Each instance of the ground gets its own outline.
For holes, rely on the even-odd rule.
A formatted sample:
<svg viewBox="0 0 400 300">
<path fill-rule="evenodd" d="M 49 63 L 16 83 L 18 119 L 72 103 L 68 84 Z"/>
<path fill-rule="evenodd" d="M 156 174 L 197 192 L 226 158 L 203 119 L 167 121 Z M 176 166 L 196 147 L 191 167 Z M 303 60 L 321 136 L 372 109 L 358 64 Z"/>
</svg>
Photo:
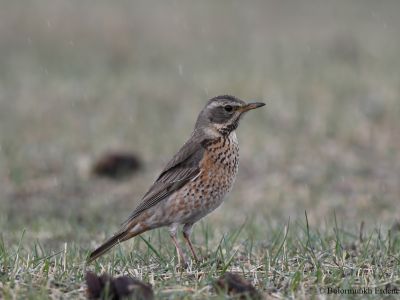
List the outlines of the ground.
<svg viewBox="0 0 400 300">
<path fill-rule="evenodd" d="M 152 284 L 157 298 L 188 299 L 218 298 L 210 284 L 226 271 L 237 272 L 248 279 L 266 295 L 284 298 L 340 298 L 344 295 L 326 294 L 329 289 L 372 288 L 371 299 L 386 291 L 400 289 L 400 205 L 400 77 L 399 2 L 386 0 L 385 5 L 371 1 L 300 2 L 256 1 L 148 2 L 104 1 L 92 2 L 44 0 L 34 4 L 0 0 L 0 288 L 1 298 L 85 298 L 85 270 L 132 276 Z M 241 154 L 238 178 L 234 188 L 222 207 L 196 225 L 193 236 L 203 262 L 182 272 L 176 268 L 176 254 L 165 229 L 156 230 L 119 246 L 90 266 L 85 266 L 85 258 L 91 250 L 118 229 L 168 160 L 188 138 L 198 113 L 210 97 L 227 93 L 248 100 L 265 101 L 267 106 L 244 117 L 238 132 Z M 88 163 L 106 151 L 120 149 L 134 152 L 143 160 L 144 168 L 132 178 L 121 181 L 91 178 L 87 172 Z"/>
</svg>

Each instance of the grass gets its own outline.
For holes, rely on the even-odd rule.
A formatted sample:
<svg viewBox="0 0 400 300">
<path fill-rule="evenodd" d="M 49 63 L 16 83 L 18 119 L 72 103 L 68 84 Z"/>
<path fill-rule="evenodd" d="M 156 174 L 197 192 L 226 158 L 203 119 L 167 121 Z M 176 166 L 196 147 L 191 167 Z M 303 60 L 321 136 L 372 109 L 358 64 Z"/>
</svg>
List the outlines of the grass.
<svg viewBox="0 0 400 300">
<path fill-rule="evenodd" d="M 156 296 L 160 298 L 177 299 L 185 298 L 202 299 L 210 297 L 219 299 L 212 287 L 212 283 L 227 270 L 237 272 L 249 280 L 259 289 L 270 295 L 277 297 L 319 297 L 326 294 L 328 288 L 354 289 L 367 287 L 385 290 L 399 288 L 400 282 L 399 256 L 400 244 L 400 233 L 396 231 L 383 232 L 377 229 L 370 232 L 350 231 L 336 224 L 323 230 L 309 226 L 306 217 L 304 221 L 289 222 L 281 228 L 265 229 L 267 235 L 253 236 L 247 231 L 253 231 L 247 224 L 226 233 L 219 240 L 208 238 L 213 235 L 211 227 L 202 223 L 195 233 L 195 239 L 198 244 L 201 255 L 204 259 L 199 265 L 190 265 L 188 270 L 183 271 L 176 268 L 176 258 L 172 244 L 163 230 L 159 230 L 136 239 L 128 245 L 117 246 L 110 254 L 100 259 L 91 266 L 85 266 L 84 262 L 89 250 L 74 242 L 66 242 L 58 251 L 46 250 L 40 242 L 35 242 L 29 247 L 24 241 L 23 231 L 18 244 L 10 248 L 1 240 L 0 248 L 2 291 L 4 299 L 20 298 L 29 295 L 29 299 L 38 299 L 63 296 L 74 298 L 84 298 L 84 272 L 89 269 L 99 274 L 105 272 L 115 276 L 123 274 L 132 276 L 153 284 Z M 334 298 L 343 296 L 333 294 Z M 377 297 L 374 292 L 370 297 Z"/>
<path fill-rule="evenodd" d="M 266 294 L 284 298 L 340 298 L 344 295 L 319 295 L 329 288 L 400 288 L 399 247 L 400 131 L 399 20 L 397 13 L 399 4 L 395 1 L 378 4 L 373 1 L 356 2 L 342 1 L 321 5 L 311 0 L 288 4 L 272 1 L 255 1 L 250 5 L 238 1 L 164 2 L 155 5 L 149 2 L 100 1 L 95 4 L 44 0 L 36 5 L 0 0 L 0 262 L 0 299 L 85 298 L 85 270 L 133 276 L 153 284 L 157 298 L 169 299 L 218 297 L 210 284 L 226 271 L 240 273 Z M 238 129 L 241 157 L 239 172 L 234 189 L 222 207 L 195 226 L 194 241 L 204 261 L 184 272 L 177 271 L 175 250 L 164 229 L 157 230 L 119 246 L 90 266 L 83 265 L 87 254 L 114 232 L 140 199 L 163 166 L 189 135 L 197 114 L 208 98 L 225 92 L 246 99 L 266 100 L 267 106 L 246 116 Z M 146 167 L 136 176 L 126 181 L 114 182 L 87 177 L 87 164 L 109 148 L 136 152 Z M 380 298 L 374 290 L 370 298 Z"/>
</svg>

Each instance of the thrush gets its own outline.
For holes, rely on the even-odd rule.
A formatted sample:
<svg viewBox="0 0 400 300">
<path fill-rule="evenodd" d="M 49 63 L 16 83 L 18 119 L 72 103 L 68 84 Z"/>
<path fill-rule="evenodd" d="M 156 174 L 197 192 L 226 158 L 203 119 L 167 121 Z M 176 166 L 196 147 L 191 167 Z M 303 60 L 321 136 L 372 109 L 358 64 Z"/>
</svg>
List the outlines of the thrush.
<svg viewBox="0 0 400 300">
<path fill-rule="evenodd" d="M 128 218 L 121 226 L 120 230 L 90 254 L 87 261 L 91 262 L 105 253 L 115 245 L 155 228 L 168 227 L 169 233 L 176 248 L 179 264 L 186 265 L 185 257 L 177 239 L 178 228 L 182 225 L 183 237 L 189 248 L 194 259 L 199 261 L 190 238 L 193 224 L 217 208 L 222 202 L 227 193 L 231 190 L 238 170 L 239 156 L 238 140 L 235 132 L 243 115 L 250 110 L 265 106 L 261 102 L 247 103 L 235 97 L 227 95 L 222 95 L 209 100 L 199 115 L 193 131 L 189 139 L 169 162 Z"/>
</svg>

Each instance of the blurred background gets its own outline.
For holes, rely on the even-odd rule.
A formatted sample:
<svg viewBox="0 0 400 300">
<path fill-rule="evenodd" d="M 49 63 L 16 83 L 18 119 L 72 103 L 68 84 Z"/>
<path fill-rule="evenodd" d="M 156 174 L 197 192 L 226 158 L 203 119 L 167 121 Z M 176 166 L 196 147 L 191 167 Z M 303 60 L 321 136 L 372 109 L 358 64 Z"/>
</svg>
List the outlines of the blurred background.
<svg viewBox="0 0 400 300">
<path fill-rule="evenodd" d="M 188 138 L 198 114 L 208 99 L 220 94 L 231 94 L 243 99 L 265 101 L 267 106 L 246 116 L 238 131 L 241 150 L 241 161 L 236 185 L 224 205 L 206 220 L 218 233 L 245 223 L 260 231 L 269 226 L 283 226 L 289 219 L 304 219 L 305 209 L 312 226 L 323 226 L 335 217 L 345 226 L 356 227 L 364 220 L 367 226 L 391 227 L 399 219 L 400 171 L 400 22 L 398 1 L 207 1 L 72 1 L 46 0 L 27 2 L 0 0 L 0 225 L 5 241 L 18 241 L 23 228 L 27 229 L 26 238 L 52 246 L 71 239 L 87 246 L 114 232 L 142 196 L 168 160 Z M 133 177 L 120 181 L 94 178 L 87 173 L 93 160 L 110 150 L 132 151 L 141 159 L 143 167 Z"/>
</svg>

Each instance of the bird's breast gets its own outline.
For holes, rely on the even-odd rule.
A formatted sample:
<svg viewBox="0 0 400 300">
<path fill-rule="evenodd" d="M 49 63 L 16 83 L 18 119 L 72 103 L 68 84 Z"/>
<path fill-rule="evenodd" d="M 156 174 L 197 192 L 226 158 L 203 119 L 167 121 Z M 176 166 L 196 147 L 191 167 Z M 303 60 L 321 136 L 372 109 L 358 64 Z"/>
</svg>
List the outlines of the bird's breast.
<svg viewBox="0 0 400 300">
<path fill-rule="evenodd" d="M 207 145 L 204 157 L 201 163 L 204 166 L 200 168 L 203 169 L 208 170 L 212 173 L 216 175 L 224 175 L 232 177 L 236 175 L 238 169 L 239 155 L 239 150 L 237 137 L 235 132 L 232 132 L 231 134 L 225 137 L 221 137 L 215 140 Z"/>
<path fill-rule="evenodd" d="M 178 222 L 194 222 L 215 209 L 221 204 L 225 195 L 231 190 L 238 170 L 239 154 L 238 142 L 235 133 L 209 141 L 203 145 L 205 151 L 202 159 L 199 165 L 200 173 L 187 184 L 170 197 L 169 201 L 173 203 L 170 210 L 166 212 L 166 215 L 173 215 Z"/>
<path fill-rule="evenodd" d="M 218 138 L 214 140 L 205 147 L 206 149 L 204 156 L 200 164 L 200 168 L 201 172 L 199 177 L 199 181 L 207 191 L 211 193 L 210 198 L 214 198 L 218 200 L 223 198 L 224 195 L 231 190 L 238 170 L 239 156 L 239 149 L 236 135 L 234 132 L 227 136 Z"/>
</svg>

